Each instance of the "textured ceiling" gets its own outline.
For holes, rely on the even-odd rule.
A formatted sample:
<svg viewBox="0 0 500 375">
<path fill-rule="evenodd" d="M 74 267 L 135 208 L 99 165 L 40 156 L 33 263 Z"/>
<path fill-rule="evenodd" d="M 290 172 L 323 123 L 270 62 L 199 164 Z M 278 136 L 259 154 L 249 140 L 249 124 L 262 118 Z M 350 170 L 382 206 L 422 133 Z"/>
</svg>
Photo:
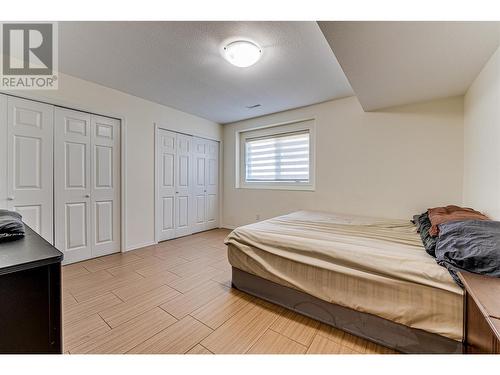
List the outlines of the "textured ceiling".
<svg viewBox="0 0 500 375">
<path fill-rule="evenodd" d="M 316 22 L 59 22 L 59 68 L 64 73 L 103 85 L 221 123 L 226 123 L 347 96 L 354 94 L 331 49 Z M 263 53 L 261 60 L 250 68 L 237 68 L 224 61 L 219 49 L 228 42 L 240 38 L 252 40 L 262 47 Z M 262 105 L 253 109 L 246 108 L 256 104 Z"/>
<path fill-rule="evenodd" d="M 361 104 L 365 110 L 370 110 L 452 96 L 463 95 L 493 53 L 498 48 L 500 40 L 500 22 L 319 22 L 320 27 L 332 48 Z"/>
</svg>

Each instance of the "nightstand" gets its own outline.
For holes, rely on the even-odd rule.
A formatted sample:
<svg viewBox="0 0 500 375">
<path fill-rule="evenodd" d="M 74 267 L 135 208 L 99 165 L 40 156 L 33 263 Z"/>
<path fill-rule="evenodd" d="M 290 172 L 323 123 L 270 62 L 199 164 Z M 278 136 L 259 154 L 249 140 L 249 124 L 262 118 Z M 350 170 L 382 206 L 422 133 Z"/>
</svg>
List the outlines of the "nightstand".
<svg viewBox="0 0 500 375">
<path fill-rule="evenodd" d="M 459 276 L 465 288 L 464 305 L 464 327 L 465 349 L 467 353 L 491 353 L 500 354 L 500 278 L 496 278 L 464 272 L 460 272 Z"/>
</svg>

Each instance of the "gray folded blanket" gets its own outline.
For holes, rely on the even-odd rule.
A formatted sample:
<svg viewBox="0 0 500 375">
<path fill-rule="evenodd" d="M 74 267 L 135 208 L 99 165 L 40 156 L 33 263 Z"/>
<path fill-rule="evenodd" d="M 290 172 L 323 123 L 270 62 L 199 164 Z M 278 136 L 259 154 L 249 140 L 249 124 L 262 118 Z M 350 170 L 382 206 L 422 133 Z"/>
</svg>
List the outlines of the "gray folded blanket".
<svg viewBox="0 0 500 375">
<path fill-rule="evenodd" d="M 439 264 L 447 268 L 451 275 L 457 283 L 462 286 L 457 274 L 460 270 L 494 277 L 500 277 L 500 221 L 467 220 L 444 223 L 439 225 L 439 237 L 437 241 L 435 250 L 436 260 Z"/>
<path fill-rule="evenodd" d="M 0 242 L 10 241 L 18 239 L 24 237 L 25 233 L 24 223 L 22 221 L 22 216 L 17 212 L 0 209 Z"/>
</svg>

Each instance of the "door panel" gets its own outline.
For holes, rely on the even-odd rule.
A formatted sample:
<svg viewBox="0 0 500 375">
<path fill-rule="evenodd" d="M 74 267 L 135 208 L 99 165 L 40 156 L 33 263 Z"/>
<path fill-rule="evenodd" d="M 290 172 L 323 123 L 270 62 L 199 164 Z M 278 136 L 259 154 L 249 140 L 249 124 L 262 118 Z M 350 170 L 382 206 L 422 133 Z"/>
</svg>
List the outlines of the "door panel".
<svg viewBox="0 0 500 375">
<path fill-rule="evenodd" d="M 96 243 L 100 244 L 108 242 L 113 241 L 113 201 L 98 201 L 95 203 L 96 211 Z"/>
<path fill-rule="evenodd" d="M 175 236 L 178 237 L 187 235 L 192 233 L 191 226 L 193 212 L 192 205 L 192 197 L 191 186 L 192 174 L 191 137 L 186 135 L 176 134 L 176 141 L 177 149 L 175 154 L 176 156 L 176 160 L 177 178 L 175 182 L 175 207 L 176 218 L 175 225 Z"/>
<path fill-rule="evenodd" d="M 207 221 L 208 223 L 212 223 L 217 221 L 217 206 L 218 202 L 217 195 L 215 194 L 208 194 L 207 197 Z"/>
<path fill-rule="evenodd" d="M 178 146 L 178 150 L 179 155 L 189 155 L 190 151 L 191 136 L 181 135 L 183 134 L 176 134 L 176 138 Z"/>
<path fill-rule="evenodd" d="M 90 258 L 92 254 L 92 248 L 90 238 L 90 203 L 91 185 L 90 181 L 91 175 L 90 152 L 90 114 L 61 108 L 55 108 L 55 145 L 54 149 L 55 165 L 54 185 L 55 193 L 55 246 L 65 254 L 64 263 L 66 264 Z"/>
<path fill-rule="evenodd" d="M 204 230 L 204 226 L 206 222 L 205 207 L 205 195 L 203 194 L 201 195 L 197 195 L 195 198 L 195 208 L 196 212 L 195 219 L 195 225 L 200 227 L 200 230 Z"/>
<path fill-rule="evenodd" d="M 206 140 L 197 137 L 193 137 L 193 147 L 194 169 L 193 173 L 194 177 L 193 180 L 194 184 L 193 189 L 194 201 L 193 199 L 194 209 L 193 232 L 198 232 L 206 230 L 206 156 L 205 152 L 206 148 Z"/>
<path fill-rule="evenodd" d="M 65 132 L 69 134 L 72 133 L 84 136 L 88 136 L 88 125 L 87 121 L 79 119 L 73 118 L 67 118 L 65 122 Z"/>
<path fill-rule="evenodd" d="M 113 188 L 113 156 L 112 158 L 113 149 L 112 147 L 102 146 L 95 146 L 95 166 L 96 170 L 95 177 L 95 184 L 96 188 Z"/>
<path fill-rule="evenodd" d="M 194 207 L 195 219 L 193 223 L 193 232 L 198 232 L 218 227 L 218 142 L 195 137 L 193 139 L 194 147 L 193 156 L 195 160 L 193 177 L 194 181 L 193 191 L 194 193 Z"/>
<path fill-rule="evenodd" d="M 162 167 L 162 171 L 163 175 L 162 179 L 163 187 L 169 187 L 173 189 L 174 187 L 174 163 L 175 155 L 170 153 L 165 153 L 163 154 Z"/>
<path fill-rule="evenodd" d="M 178 170 L 178 185 L 176 185 L 180 188 L 187 188 L 189 180 L 188 176 L 189 170 L 189 155 L 179 155 L 178 158 L 179 167 Z"/>
<path fill-rule="evenodd" d="M 195 151 L 196 153 L 201 155 L 205 155 L 206 151 L 205 152 L 206 147 L 205 140 L 200 138 L 195 137 L 193 141 L 195 142 Z"/>
<path fill-rule="evenodd" d="M 206 203 L 207 218 L 206 229 L 213 229 L 219 227 L 219 191 L 219 183 L 218 185 L 219 177 L 218 173 L 219 167 L 219 143 L 215 141 L 207 141 L 206 170 L 207 177 L 206 194 L 207 194 Z"/>
<path fill-rule="evenodd" d="M 91 190 L 91 220 L 93 224 L 91 230 L 92 256 L 96 257 L 115 253 L 120 251 L 120 136 L 120 120 L 95 115 L 91 115 L 91 163 L 93 172 L 91 178 L 92 183 Z"/>
<path fill-rule="evenodd" d="M 67 203 L 66 206 L 65 220 L 66 224 L 66 242 L 65 250 L 73 250 L 87 247 L 88 235 L 87 237 L 88 207 L 88 202 L 76 202 L 74 203 Z"/>
<path fill-rule="evenodd" d="M 101 121 L 102 122 L 96 122 L 95 125 L 95 136 L 100 138 L 104 138 L 113 139 L 114 137 L 113 124 L 109 124 Z"/>
<path fill-rule="evenodd" d="M 32 101 L 12 97 L 5 98 L 0 102 L 7 103 L 7 151 L 6 155 L 7 161 L 7 173 L 6 178 L 7 208 L 21 213 L 26 224 L 38 233 L 49 242 L 53 244 L 53 122 L 54 110 L 53 106 Z M 5 121 L 5 113 L 0 120 Z"/>
<path fill-rule="evenodd" d="M 86 174 L 88 161 L 87 159 L 88 149 L 88 143 L 65 142 L 65 164 L 66 188 L 80 188 L 85 189 L 87 186 L 88 175 Z"/>
<path fill-rule="evenodd" d="M 204 155 L 202 156 L 196 156 L 196 186 L 201 187 L 205 187 L 205 157 Z"/>
<path fill-rule="evenodd" d="M 42 210 L 41 205 L 35 205 L 21 206 L 15 205 L 15 211 L 19 212 L 22 216 L 25 223 L 32 229 L 39 234 L 41 227 L 41 220 L 42 222 L 41 212 Z"/>
<path fill-rule="evenodd" d="M 14 112 L 15 121 L 17 125 L 21 125 L 41 129 L 42 127 L 42 119 L 43 115 L 42 111 L 36 110 L 33 109 L 30 102 L 26 107 L 23 107 L 22 104 L 15 107 Z"/>
<path fill-rule="evenodd" d="M 162 230 L 165 231 L 170 230 L 174 231 L 174 224 L 175 220 L 174 219 L 175 215 L 174 208 L 174 197 L 165 197 L 161 199 L 163 204 L 162 207 Z"/>
<path fill-rule="evenodd" d="M 41 189 L 41 183 L 40 179 L 42 158 L 41 151 L 41 139 L 37 138 L 21 136 L 14 136 L 14 160 L 13 160 L 15 168 L 14 175 L 14 187 L 16 190 L 21 189 Z"/>
<path fill-rule="evenodd" d="M 159 241 L 170 239 L 175 237 L 175 174 L 176 134 L 162 129 L 157 129 L 156 145 L 157 153 L 156 157 L 157 175 L 157 180 L 156 217 L 157 233 Z"/>
<path fill-rule="evenodd" d="M 189 215 L 188 211 L 189 205 L 189 197 L 187 196 L 179 196 L 177 199 L 178 204 L 177 207 L 178 207 L 177 214 L 178 218 L 176 231 L 179 230 L 184 230 L 188 228 L 189 224 Z"/>
<path fill-rule="evenodd" d="M 217 171 L 218 167 L 218 160 L 214 158 L 210 158 L 209 160 L 208 158 L 208 172 L 207 170 L 208 176 L 208 181 L 207 185 L 215 187 L 216 186 L 217 186 L 218 179 L 218 175 Z"/>
</svg>

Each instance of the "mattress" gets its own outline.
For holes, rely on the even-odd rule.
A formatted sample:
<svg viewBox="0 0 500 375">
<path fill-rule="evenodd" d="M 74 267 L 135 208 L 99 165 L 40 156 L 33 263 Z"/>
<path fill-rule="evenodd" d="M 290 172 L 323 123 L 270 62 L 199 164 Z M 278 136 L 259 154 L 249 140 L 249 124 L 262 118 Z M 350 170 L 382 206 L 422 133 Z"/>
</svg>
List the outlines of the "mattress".
<svg viewBox="0 0 500 375">
<path fill-rule="evenodd" d="M 446 269 L 438 265 L 432 257 L 426 253 L 415 227 L 408 220 L 393 220 L 309 211 L 300 211 L 291 214 L 240 227 L 229 234 L 225 241 L 228 246 L 228 257 L 231 265 L 241 270 L 280 284 L 305 292 L 323 300 L 363 312 L 372 314 L 411 327 L 438 334 L 459 341 L 463 338 L 463 291 L 453 280 Z"/>
</svg>

